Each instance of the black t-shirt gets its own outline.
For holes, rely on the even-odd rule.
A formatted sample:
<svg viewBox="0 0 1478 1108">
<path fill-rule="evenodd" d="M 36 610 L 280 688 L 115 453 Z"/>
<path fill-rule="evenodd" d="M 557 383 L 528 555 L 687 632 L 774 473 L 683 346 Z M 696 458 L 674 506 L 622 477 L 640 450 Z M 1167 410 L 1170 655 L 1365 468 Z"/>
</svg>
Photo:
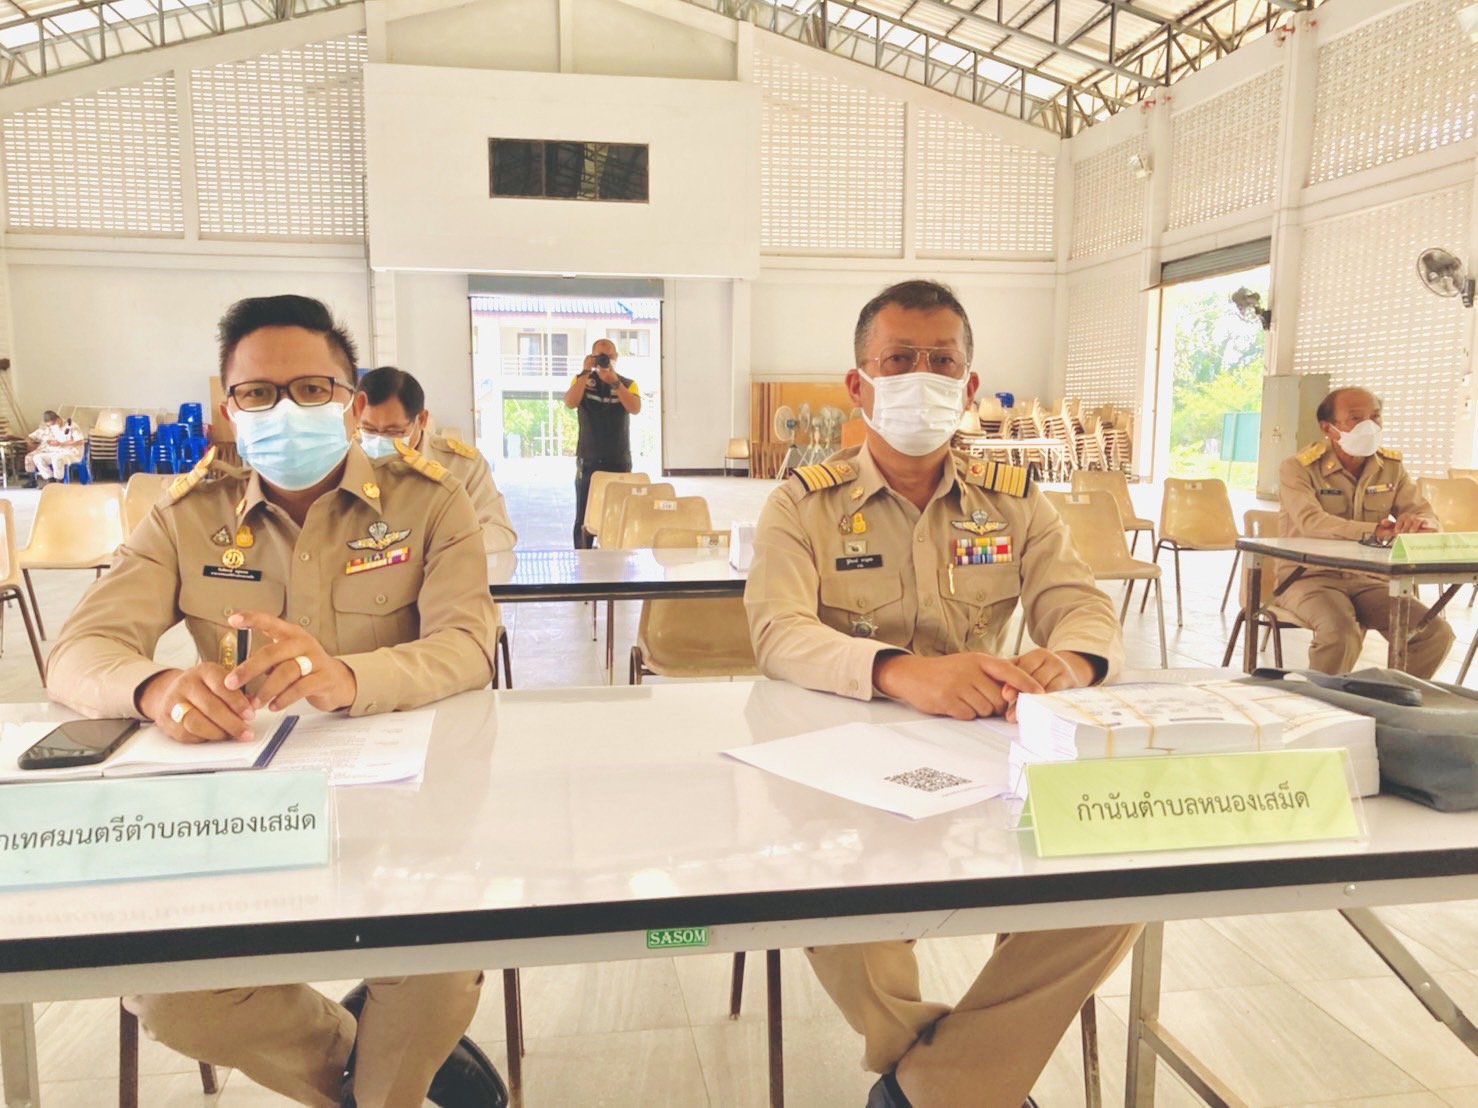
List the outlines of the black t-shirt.
<svg viewBox="0 0 1478 1108">
<path fill-rule="evenodd" d="M 581 460 L 614 463 L 624 463 L 630 460 L 629 415 L 615 394 L 615 387 L 604 382 L 593 372 L 588 386 L 577 408 L 579 429 L 576 455 Z M 638 394 L 638 389 L 634 381 L 618 374 L 618 382 L 634 394 Z"/>
</svg>

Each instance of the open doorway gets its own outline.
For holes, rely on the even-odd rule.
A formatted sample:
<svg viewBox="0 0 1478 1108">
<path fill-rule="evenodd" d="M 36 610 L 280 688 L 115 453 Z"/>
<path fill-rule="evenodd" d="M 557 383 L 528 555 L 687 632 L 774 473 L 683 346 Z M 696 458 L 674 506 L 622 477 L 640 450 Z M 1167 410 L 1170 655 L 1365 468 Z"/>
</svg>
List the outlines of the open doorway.
<svg viewBox="0 0 1478 1108">
<path fill-rule="evenodd" d="M 612 298 L 473 293 L 469 298 L 472 323 L 474 389 L 477 447 L 503 469 L 518 471 L 527 477 L 572 478 L 578 431 L 577 414 L 564 405 L 562 397 L 596 340 L 609 339 L 618 349 L 617 371 L 635 381 L 643 399 L 642 411 L 630 419 L 631 445 L 635 469 L 660 468 L 661 448 L 661 300 L 653 298 Z"/>
<path fill-rule="evenodd" d="M 1161 287 L 1158 411 L 1170 413 L 1170 419 L 1157 419 L 1156 472 L 1179 478 L 1222 478 L 1231 489 L 1255 489 L 1264 363 L 1264 326 L 1257 310 L 1269 302 L 1269 266 L 1264 266 Z"/>
</svg>

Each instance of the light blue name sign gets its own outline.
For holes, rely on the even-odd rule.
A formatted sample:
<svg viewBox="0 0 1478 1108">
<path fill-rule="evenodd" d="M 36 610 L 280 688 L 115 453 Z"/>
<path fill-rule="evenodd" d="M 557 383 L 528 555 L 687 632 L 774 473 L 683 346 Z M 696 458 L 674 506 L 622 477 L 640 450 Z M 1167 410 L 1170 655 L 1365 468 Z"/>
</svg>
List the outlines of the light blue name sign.
<svg viewBox="0 0 1478 1108">
<path fill-rule="evenodd" d="M 321 771 L 265 771 L 193 774 L 161 777 L 99 779 L 0 786 L 0 888 L 61 884 L 326 865 L 330 857 L 330 815 L 328 775 Z"/>
</svg>

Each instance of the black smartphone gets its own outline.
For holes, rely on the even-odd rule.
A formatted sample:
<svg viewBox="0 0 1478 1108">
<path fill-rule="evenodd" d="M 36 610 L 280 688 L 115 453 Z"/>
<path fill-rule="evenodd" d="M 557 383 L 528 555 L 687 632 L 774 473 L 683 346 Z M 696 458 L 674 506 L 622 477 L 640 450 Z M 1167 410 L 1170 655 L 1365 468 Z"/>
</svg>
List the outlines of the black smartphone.
<svg viewBox="0 0 1478 1108">
<path fill-rule="evenodd" d="M 77 720 L 63 723 L 20 755 L 17 766 L 23 770 L 83 766 L 101 762 L 140 726 L 140 721 L 133 719 L 101 719 L 97 720 Z"/>
</svg>

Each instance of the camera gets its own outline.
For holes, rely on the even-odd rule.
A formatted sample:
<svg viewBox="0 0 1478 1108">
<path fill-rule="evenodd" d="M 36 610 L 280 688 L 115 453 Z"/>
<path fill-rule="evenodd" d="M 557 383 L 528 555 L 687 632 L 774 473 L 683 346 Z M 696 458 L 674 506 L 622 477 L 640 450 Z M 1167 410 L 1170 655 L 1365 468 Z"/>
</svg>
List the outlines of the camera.
<svg viewBox="0 0 1478 1108">
<path fill-rule="evenodd" d="M 609 355 L 603 353 L 595 355 L 595 362 L 598 367 L 603 368 L 609 368 L 611 363 Z"/>
</svg>

